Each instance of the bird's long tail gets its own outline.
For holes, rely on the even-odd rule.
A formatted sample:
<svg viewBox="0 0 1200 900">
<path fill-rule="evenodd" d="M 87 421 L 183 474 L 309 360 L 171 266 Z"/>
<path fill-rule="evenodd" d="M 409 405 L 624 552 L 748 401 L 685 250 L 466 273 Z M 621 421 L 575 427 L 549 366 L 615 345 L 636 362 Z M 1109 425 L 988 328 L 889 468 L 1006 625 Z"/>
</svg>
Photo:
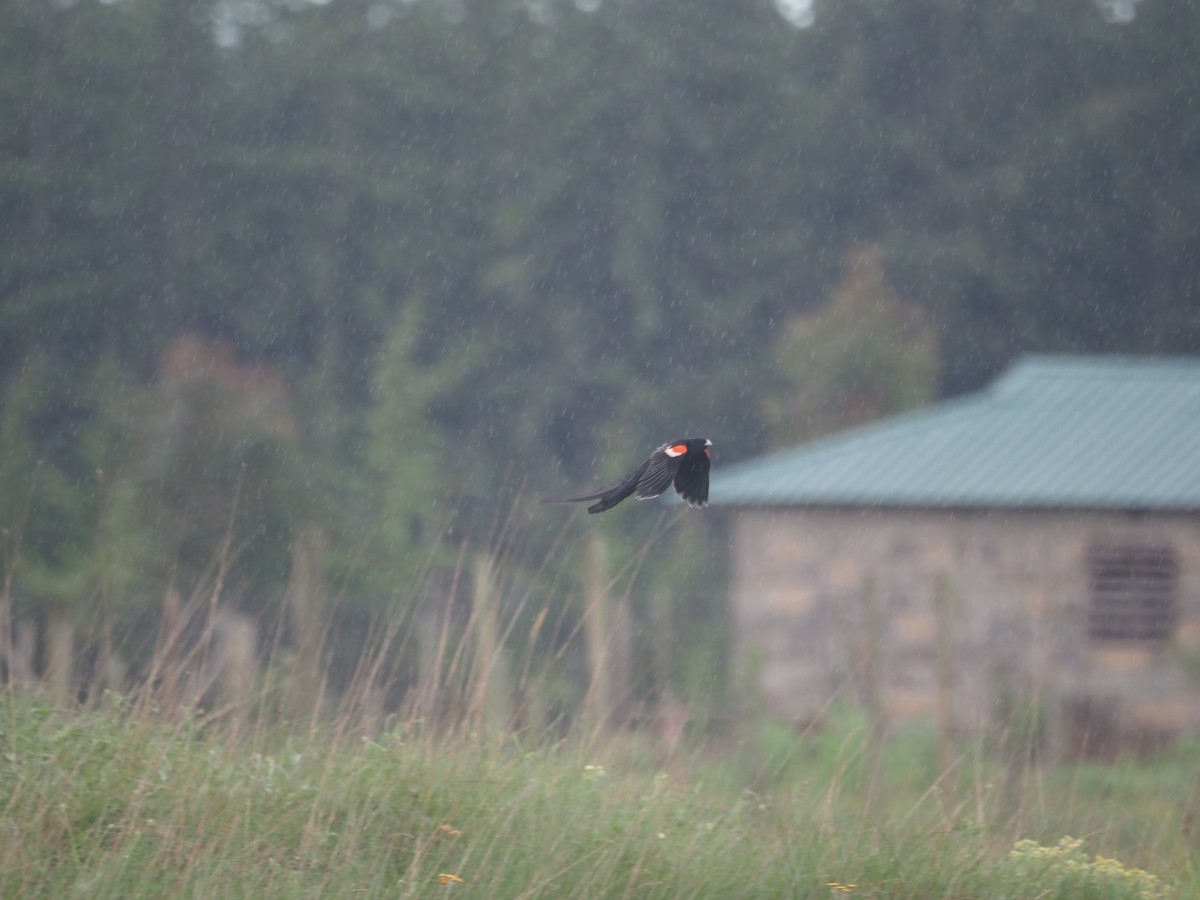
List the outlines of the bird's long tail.
<svg viewBox="0 0 1200 900">
<path fill-rule="evenodd" d="M 588 507 L 588 514 L 594 514 L 605 511 L 618 504 L 633 494 L 637 486 L 637 478 L 632 476 L 621 482 L 584 495 L 562 498 L 550 498 L 542 500 L 543 503 L 570 503 L 597 500 L 594 504 Z"/>
</svg>

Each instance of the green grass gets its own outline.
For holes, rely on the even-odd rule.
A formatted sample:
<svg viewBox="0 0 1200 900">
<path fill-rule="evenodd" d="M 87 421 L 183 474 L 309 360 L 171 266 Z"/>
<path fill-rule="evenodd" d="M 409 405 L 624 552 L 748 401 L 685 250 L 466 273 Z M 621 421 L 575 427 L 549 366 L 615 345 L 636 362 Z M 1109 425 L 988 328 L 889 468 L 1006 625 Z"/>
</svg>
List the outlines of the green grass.
<svg viewBox="0 0 1200 900">
<path fill-rule="evenodd" d="M 627 736 L 588 750 L 577 741 L 429 737 L 401 727 L 367 740 L 340 726 L 298 737 L 275 725 L 235 738 L 197 720 L 175 725 L 129 711 L 55 713 L 28 697 L 8 696 L 0 701 L 0 889 L 4 897 L 708 897 L 1034 898 L 1200 896 L 1195 810 L 1200 751 L 1185 747 L 1151 764 L 1028 770 L 1013 775 L 970 748 L 951 775 L 936 780 L 931 737 L 920 731 L 890 739 L 874 792 L 861 732 L 853 715 L 840 717 L 828 732 L 801 739 L 780 728 L 753 728 L 737 746 L 693 750 L 667 760 L 649 739 Z M 1086 842 L 1081 848 L 1057 843 L 1068 833 Z M 1019 838 L 1032 839 L 1013 857 L 1009 853 Z"/>
</svg>

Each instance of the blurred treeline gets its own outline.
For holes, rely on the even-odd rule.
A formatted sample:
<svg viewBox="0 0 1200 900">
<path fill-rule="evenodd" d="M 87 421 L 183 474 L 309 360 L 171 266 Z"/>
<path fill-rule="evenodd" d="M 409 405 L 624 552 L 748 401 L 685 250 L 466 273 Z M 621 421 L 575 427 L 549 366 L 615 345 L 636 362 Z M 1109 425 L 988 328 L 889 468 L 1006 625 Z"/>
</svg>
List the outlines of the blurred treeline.
<svg viewBox="0 0 1200 900">
<path fill-rule="evenodd" d="M 0 522 L 4 530 L 4 643 L 14 652 L 8 618 L 70 623 L 64 647 L 151 646 L 175 598 L 203 596 L 259 616 L 307 592 L 342 596 L 351 619 L 406 605 L 417 584 L 455 583 L 466 547 L 490 546 L 518 595 L 540 581 L 571 589 L 592 566 L 618 574 L 662 521 L 643 505 L 585 522 L 525 501 L 611 477 L 666 438 L 705 433 L 728 460 L 941 396 L 978 388 L 1022 351 L 1190 353 L 1200 352 L 1200 4 L 903 0 L 817 2 L 807 28 L 791 25 L 768 0 L 545 1 L 7 0 L 0 11 Z M 718 563 L 691 518 L 644 563 L 632 617 L 682 639 L 700 611 L 719 612 Z M 600 564 L 578 552 L 586 529 L 601 529 L 615 548 Z M 51 667 L 56 646 L 49 630 L 26 653 Z"/>
</svg>

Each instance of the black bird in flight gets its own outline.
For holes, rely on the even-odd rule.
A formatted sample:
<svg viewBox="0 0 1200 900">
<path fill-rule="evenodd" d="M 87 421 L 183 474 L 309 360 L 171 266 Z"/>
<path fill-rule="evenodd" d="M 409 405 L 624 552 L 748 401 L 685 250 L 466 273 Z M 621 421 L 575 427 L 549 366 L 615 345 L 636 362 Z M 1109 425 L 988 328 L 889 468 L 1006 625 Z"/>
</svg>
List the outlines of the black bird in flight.
<svg viewBox="0 0 1200 900">
<path fill-rule="evenodd" d="M 594 500 L 599 501 L 588 507 L 588 513 L 593 514 L 608 510 L 634 494 L 639 501 L 657 497 L 673 484 L 676 491 L 690 507 L 705 507 L 708 502 L 711 441 L 705 438 L 687 438 L 660 445 L 650 456 L 619 483 L 585 495 L 547 500 L 543 502 L 567 503 Z"/>
</svg>

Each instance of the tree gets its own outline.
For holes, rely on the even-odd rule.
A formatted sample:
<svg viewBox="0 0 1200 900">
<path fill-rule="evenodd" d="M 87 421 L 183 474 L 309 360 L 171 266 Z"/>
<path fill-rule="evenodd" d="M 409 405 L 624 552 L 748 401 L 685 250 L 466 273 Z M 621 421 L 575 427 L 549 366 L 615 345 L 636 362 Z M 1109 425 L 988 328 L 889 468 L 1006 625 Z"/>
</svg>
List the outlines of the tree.
<svg viewBox="0 0 1200 900">
<path fill-rule="evenodd" d="M 868 245 L 850 254 L 843 277 L 835 285 L 826 306 L 790 320 L 782 330 L 771 354 L 782 382 L 767 402 L 764 414 L 777 444 L 792 443 L 860 424 L 929 402 L 935 395 L 938 371 L 938 344 L 931 320 L 921 309 L 901 301 L 887 283 L 878 245 Z"/>
</svg>

